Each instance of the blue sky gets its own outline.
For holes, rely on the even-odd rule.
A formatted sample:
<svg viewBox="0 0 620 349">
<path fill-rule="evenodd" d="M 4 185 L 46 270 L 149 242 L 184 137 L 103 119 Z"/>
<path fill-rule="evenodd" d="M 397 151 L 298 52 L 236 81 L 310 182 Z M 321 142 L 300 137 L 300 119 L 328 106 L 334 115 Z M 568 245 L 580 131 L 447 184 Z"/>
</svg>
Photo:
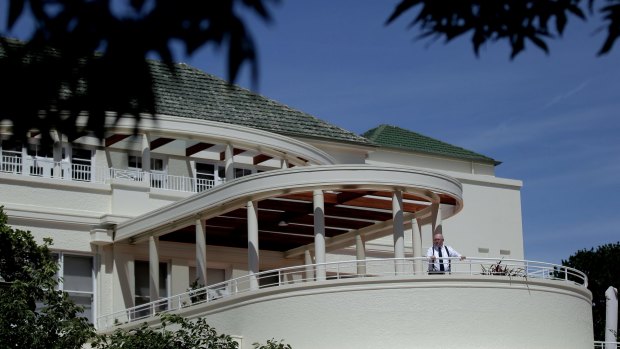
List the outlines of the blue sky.
<svg viewBox="0 0 620 349">
<path fill-rule="evenodd" d="M 402 18 L 388 27 L 383 24 L 398 1 L 285 1 L 273 7 L 274 23 L 267 25 L 251 20 L 251 28 L 258 46 L 260 72 L 259 93 L 360 134 L 382 123 L 403 127 L 487 155 L 503 162 L 497 169 L 497 176 L 523 180 L 522 202 L 526 259 L 559 263 L 578 250 L 620 240 L 620 168 L 620 70 L 617 66 L 620 55 L 620 45 L 607 56 L 597 58 L 596 54 L 604 39 L 604 33 L 596 33 L 597 24 L 571 20 L 563 39 L 551 41 L 549 56 L 530 44 L 523 53 L 511 62 L 509 47 L 503 43 L 487 45 L 476 59 L 468 36 L 446 45 L 441 41 L 415 41 L 417 32 L 406 28 L 410 18 Z M 206 71 L 225 77 L 224 54 L 212 49 L 206 49 L 186 61 Z M 249 72 L 245 69 L 237 82 L 249 88 Z"/>
<path fill-rule="evenodd" d="M 256 16 L 247 15 L 258 49 L 260 75 L 257 92 L 359 134 L 382 123 L 400 126 L 487 155 L 503 162 L 497 169 L 497 176 L 523 180 L 522 203 L 526 259 L 558 263 L 578 250 L 620 240 L 620 215 L 615 213 L 620 207 L 620 71 L 617 67 L 620 45 L 606 57 L 595 57 L 604 39 L 604 33 L 595 34 L 598 25 L 571 19 L 563 39 L 549 42 L 549 56 L 531 45 L 511 62 L 509 47 L 505 43 L 492 44 L 482 48 L 480 58 L 475 58 L 468 36 L 446 45 L 442 42 L 415 41 L 416 31 L 406 29 L 410 16 L 402 18 L 386 28 L 383 24 L 398 1 L 344 0 L 289 1 L 271 7 L 274 21 L 268 25 L 256 20 Z M 193 57 L 177 57 L 182 61 L 219 76 L 225 77 L 225 52 L 206 47 Z M 249 70 L 243 69 L 237 83 L 250 88 Z"/>
</svg>

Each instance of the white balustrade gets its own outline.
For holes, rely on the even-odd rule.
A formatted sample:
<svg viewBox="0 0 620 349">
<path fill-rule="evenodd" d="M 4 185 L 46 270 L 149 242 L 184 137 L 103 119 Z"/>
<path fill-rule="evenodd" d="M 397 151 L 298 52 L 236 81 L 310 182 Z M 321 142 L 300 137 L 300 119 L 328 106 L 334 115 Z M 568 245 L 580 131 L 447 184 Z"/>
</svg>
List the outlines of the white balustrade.
<svg viewBox="0 0 620 349">
<path fill-rule="evenodd" d="M 104 329 L 116 324 L 136 321 L 166 311 L 172 311 L 198 304 L 209 302 L 242 293 L 252 292 L 250 285 L 252 276 L 258 280 L 260 288 L 275 287 L 282 285 L 309 282 L 315 282 L 314 278 L 306 278 L 308 267 L 315 269 L 322 268 L 326 270 L 327 280 L 339 280 L 353 278 L 407 277 L 427 275 L 428 265 L 428 259 L 424 257 L 419 258 L 381 259 L 371 259 L 296 266 L 261 272 L 256 274 L 243 276 L 206 287 L 192 290 L 160 300 L 99 317 L 97 323 L 98 329 Z M 452 269 L 445 275 L 472 275 L 494 277 L 500 276 L 523 280 L 534 279 L 545 279 L 587 287 L 587 275 L 575 269 L 563 266 L 540 262 L 508 259 L 476 258 L 468 258 L 464 260 L 457 258 L 445 258 L 450 260 Z M 415 261 L 421 261 L 425 266 L 424 271 L 416 273 L 413 268 Z M 361 262 L 366 265 L 366 273 L 358 274 L 358 266 Z M 396 275 L 394 269 L 395 262 L 402 266 Z M 441 280 L 442 275 L 435 275 L 436 280 Z"/>
<path fill-rule="evenodd" d="M 22 174 L 22 156 L 21 152 L 11 151 L 3 151 L 0 160 L 0 172 L 18 174 Z"/>
</svg>

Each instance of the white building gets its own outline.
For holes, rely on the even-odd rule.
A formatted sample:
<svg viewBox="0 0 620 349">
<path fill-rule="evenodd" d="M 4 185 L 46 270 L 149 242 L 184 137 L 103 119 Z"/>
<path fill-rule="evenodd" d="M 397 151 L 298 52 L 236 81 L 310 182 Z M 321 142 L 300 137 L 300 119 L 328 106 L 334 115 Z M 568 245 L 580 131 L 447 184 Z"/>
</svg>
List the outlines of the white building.
<svg viewBox="0 0 620 349">
<path fill-rule="evenodd" d="M 160 115 L 155 122 L 143 121 L 139 135 L 132 135 L 133 123 L 124 120 L 109 129 L 104 142 L 87 136 L 70 143 L 56 136 L 52 150 L 41 147 L 35 131 L 24 145 L 7 141 L 10 126 L 1 127 L 0 200 L 14 227 L 31 231 L 39 239 L 51 235 L 60 261 L 65 290 L 87 309 L 86 314 L 101 332 L 135 325 L 146 320 L 156 324 L 155 312 L 172 311 L 191 318 L 203 316 L 221 332 L 233 335 L 245 348 L 273 337 L 282 338 L 296 348 L 444 347 L 501 348 L 592 348 L 591 296 L 580 272 L 553 274 L 553 265 L 524 261 L 520 198 L 521 181 L 495 177 L 497 160 L 393 126 L 382 125 L 361 136 L 219 80 L 193 68 L 180 64 L 178 79 L 170 76 L 163 67 L 153 62 Z M 447 243 L 468 257 L 464 261 L 452 260 L 452 273 L 428 276 L 425 254 L 434 231 L 443 231 Z M 187 292 L 193 280 L 210 288 Z M 500 269 L 492 276 L 488 270 L 500 261 Z"/>
</svg>

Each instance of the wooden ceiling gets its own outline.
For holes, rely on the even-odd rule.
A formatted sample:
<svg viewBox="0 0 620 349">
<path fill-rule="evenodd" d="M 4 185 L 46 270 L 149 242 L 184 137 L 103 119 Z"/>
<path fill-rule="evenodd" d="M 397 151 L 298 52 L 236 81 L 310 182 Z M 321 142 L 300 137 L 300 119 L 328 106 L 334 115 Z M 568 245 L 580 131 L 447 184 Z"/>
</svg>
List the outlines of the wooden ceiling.
<svg viewBox="0 0 620 349">
<path fill-rule="evenodd" d="M 263 250 L 285 251 L 314 242 L 313 192 L 302 192 L 258 201 L 259 247 Z M 350 191 L 324 192 L 325 222 L 325 234 L 327 238 L 392 219 L 392 192 L 351 190 Z M 247 248 L 247 213 L 244 207 L 206 220 L 206 242 L 210 245 Z M 190 226 L 159 237 L 163 241 L 195 243 L 195 226 Z M 403 197 L 404 212 L 414 213 L 429 206 L 428 199 L 411 194 L 405 193 Z M 442 204 L 455 204 L 454 200 L 446 196 L 442 198 Z"/>
</svg>

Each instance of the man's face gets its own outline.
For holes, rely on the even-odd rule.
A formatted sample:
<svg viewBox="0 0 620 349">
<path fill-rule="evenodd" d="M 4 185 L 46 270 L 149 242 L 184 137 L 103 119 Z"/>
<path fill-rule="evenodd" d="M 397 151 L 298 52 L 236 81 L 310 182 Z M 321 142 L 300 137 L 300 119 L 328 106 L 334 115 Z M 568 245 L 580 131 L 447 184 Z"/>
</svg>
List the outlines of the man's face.
<svg viewBox="0 0 620 349">
<path fill-rule="evenodd" d="M 442 246 L 443 244 L 444 239 L 443 236 L 439 235 L 435 235 L 433 238 L 433 244 L 437 246 Z"/>
</svg>

